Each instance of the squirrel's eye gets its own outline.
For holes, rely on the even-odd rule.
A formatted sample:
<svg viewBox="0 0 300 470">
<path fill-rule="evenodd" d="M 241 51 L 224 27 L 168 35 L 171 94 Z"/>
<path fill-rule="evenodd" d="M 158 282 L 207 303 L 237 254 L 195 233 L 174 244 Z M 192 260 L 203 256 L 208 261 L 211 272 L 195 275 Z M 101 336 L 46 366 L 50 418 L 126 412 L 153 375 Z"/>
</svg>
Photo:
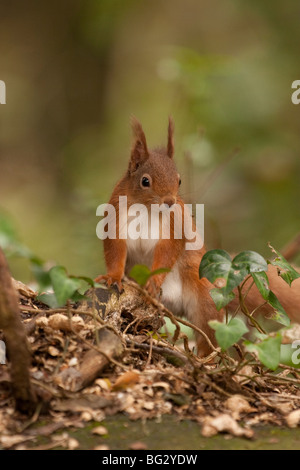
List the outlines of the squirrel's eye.
<svg viewBox="0 0 300 470">
<path fill-rule="evenodd" d="M 181 182 L 181 177 L 179 180 L 179 185 L 180 187 L 182 180 Z"/>
<path fill-rule="evenodd" d="M 150 187 L 150 182 L 149 178 L 148 178 L 144 176 L 141 181 L 142 186 L 145 187 Z"/>
</svg>

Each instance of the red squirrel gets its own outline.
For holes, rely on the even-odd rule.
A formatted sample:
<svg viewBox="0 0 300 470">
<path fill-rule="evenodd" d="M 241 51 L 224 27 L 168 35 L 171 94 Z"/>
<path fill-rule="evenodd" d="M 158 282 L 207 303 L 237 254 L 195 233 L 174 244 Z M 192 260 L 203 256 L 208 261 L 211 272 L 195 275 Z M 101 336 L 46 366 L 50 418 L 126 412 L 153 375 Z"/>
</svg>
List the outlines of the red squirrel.
<svg viewBox="0 0 300 470">
<path fill-rule="evenodd" d="M 181 238 L 174 235 L 174 215 L 170 217 L 171 224 L 170 237 L 165 239 L 162 235 L 161 219 L 159 223 L 159 238 L 138 239 L 118 237 L 124 214 L 119 214 L 119 196 L 126 196 L 128 209 L 132 204 L 143 204 L 149 213 L 152 204 L 164 204 L 167 210 L 175 205 L 181 209 L 182 227 L 184 215 L 192 220 L 191 216 L 186 210 L 183 201 L 179 195 L 179 189 L 181 181 L 174 162 L 174 128 L 173 121 L 169 118 L 167 146 L 149 150 L 145 135 L 140 123 L 134 117 L 132 124 L 134 139 L 128 168 L 125 174 L 115 187 L 109 202 L 115 209 L 116 238 L 104 238 L 104 253 L 107 270 L 107 274 L 98 276 L 95 281 L 106 281 L 107 285 L 116 284 L 121 291 L 123 275 L 128 274 L 132 266 L 136 264 L 145 264 L 153 271 L 160 268 L 169 268 L 169 271 L 152 276 L 145 286 L 151 295 L 156 296 L 160 295 L 161 302 L 175 314 L 184 316 L 207 335 L 213 345 L 216 345 L 214 333 L 208 324 L 209 320 L 222 320 L 224 314 L 222 310 L 218 312 L 209 292 L 213 286 L 206 278 L 199 279 L 199 268 L 201 260 L 205 252 L 204 248 L 186 250 L 186 240 L 184 232 Z M 196 332 L 197 351 L 199 356 L 206 356 L 212 351 L 204 336 Z M 297 293 L 298 315 L 300 318 L 300 283 L 298 282 Z M 150 230 L 153 221 L 150 216 L 145 222 Z M 282 279 L 274 281 L 279 289 L 283 288 Z M 250 300 L 255 301 L 257 293 L 249 297 Z M 278 277 L 274 271 L 272 275 Z"/>
</svg>

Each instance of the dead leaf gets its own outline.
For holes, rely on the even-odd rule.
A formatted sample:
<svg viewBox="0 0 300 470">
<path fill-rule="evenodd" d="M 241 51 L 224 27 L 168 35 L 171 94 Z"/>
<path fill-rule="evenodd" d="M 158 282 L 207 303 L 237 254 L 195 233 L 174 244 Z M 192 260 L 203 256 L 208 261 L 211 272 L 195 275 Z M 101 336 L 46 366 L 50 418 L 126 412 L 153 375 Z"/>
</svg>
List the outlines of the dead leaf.
<svg viewBox="0 0 300 470">
<path fill-rule="evenodd" d="M 71 319 L 65 315 L 57 313 L 58 314 L 53 314 L 48 320 L 48 324 L 52 329 L 66 331 L 70 331 L 74 330 L 74 331 L 78 332 L 84 328 L 84 320 L 78 315 L 74 315 Z"/>
<path fill-rule="evenodd" d="M 103 436 L 108 434 L 108 431 L 106 427 L 102 426 L 98 426 L 92 429 L 92 434 L 97 434 L 95 435 Z"/>
<path fill-rule="evenodd" d="M 281 403 L 274 405 L 275 407 L 281 414 L 286 415 L 292 412 L 293 408 L 293 404 L 290 402 L 284 402 L 286 403 Z"/>
<path fill-rule="evenodd" d="M 246 424 L 250 426 L 263 423 L 272 423 L 274 420 L 274 415 L 270 412 L 265 412 L 256 415 L 246 420 Z"/>
<path fill-rule="evenodd" d="M 95 384 L 99 386 L 102 390 L 109 391 L 111 388 L 111 383 L 109 379 L 96 379 L 95 382 Z"/>
<path fill-rule="evenodd" d="M 143 408 L 149 411 L 152 411 L 154 409 L 155 405 L 156 404 L 152 401 L 147 401 L 149 402 L 144 402 L 143 404 Z"/>
<path fill-rule="evenodd" d="M 132 406 L 135 401 L 132 395 L 120 392 L 117 396 L 118 399 L 120 403 L 120 411 L 126 411 L 128 414 L 130 409 L 131 411 Z"/>
<path fill-rule="evenodd" d="M 16 280 L 13 278 L 11 278 L 14 287 L 19 293 L 25 297 L 30 298 L 35 298 L 37 294 L 37 293 L 28 286 L 24 284 L 20 281 Z"/>
<path fill-rule="evenodd" d="M 38 317 L 36 320 L 36 326 L 40 328 L 44 328 L 48 327 L 48 319 L 46 317 L 42 316 L 43 317 Z"/>
<path fill-rule="evenodd" d="M 126 389 L 132 386 L 138 382 L 140 378 L 140 374 L 136 372 L 132 371 L 127 371 L 118 378 L 112 388 L 112 390 L 117 391 Z"/>
<path fill-rule="evenodd" d="M 243 437 L 252 438 L 254 434 L 253 430 L 248 428 L 243 428 L 229 415 L 224 413 L 214 417 L 209 416 L 205 417 L 203 421 L 202 432 L 201 432 L 204 437 L 210 437 L 215 435 L 219 432 L 227 432 L 235 436 Z"/>
<path fill-rule="evenodd" d="M 73 367 L 78 365 L 78 359 L 76 357 L 72 357 L 69 361 L 68 365 L 69 367 Z"/>
<path fill-rule="evenodd" d="M 53 346 L 49 346 L 48 348 L 48 352 L 52 357 L 56 357 L 59 356 L 60 352 L 58 349 Z"/>
<path fill-rule="evenodd" d="M 28 441 L 28 440 L 32 440 L 35 438 L 32 436 L 27 436 L 18 434 L 16 435 L 5 435 L 0 437 L 0 442 L 4 449 L 8 449 L 16 445 L 17 444 Z"/>
<path fill-rule="evenodd" d="M 152 387 L 155 388 L 162 388 L 166 390 L 166 392 L 169 392 L 170 390 L 170 384 L 166 382 L 160 381 L 162 382 L 159 382 L 153 383 Z"/>
<path fill-rule="evenodd" d="M 93 448 L 93 450 L 97 450 L 101 451 L 101 450 L 103 451 L 110 450 L 109 446 L 104 444 L 100 445 L 99 445 Z"/>
<path fill-rule="evenodd" d="M 300 419 L 300 409 L 296 409 L 290 413 L 285 417 L 287 424 L 290 428 L 294 428 L 298 426 Z"/>
<path fill-rule="evenodd" d="M 282 331 L 282 344 L 289 344 L 296 340 L 299 340 L 300 336 L 300 324 L 295 324 L 290 328 L 286 329 Z"/>
<path fill-rule="evenodd" d="M 242 382 L 244 384 L 248 383 L 254 375 L 258 375 L 254 372 L 253 368 L 249 365 L 245 365 L 247 366 L 242 367 L 237 374 L 233 375 L 233 380 L 239 383 L 241 383 Z"/>
<path fill-rule="evenodd" d="M 243 396 L 236 394 L 227 399 L 224 404 L 227 409 L 232 412 L 232 417 L 236 420 L 240 419 L 240 414 L 244 412 L 247 413 L 257 412 L 257 409 L 250 406 L 248 402 Z"/>
<path fill-rule="evenodd" d="M 77 439 L 73 438 L 69 438 L 67 442 L 67 446 L 69 450 L 73 450 L 79 447 L 79 443 Z"/>
<path fill-rule="evenodd" d="M 137 441 L 130 444 L 129 449 L 132 450 L 147 450 L 148 448 L 147 444 L 144 443 L 140 441 Z"/>
</svg>

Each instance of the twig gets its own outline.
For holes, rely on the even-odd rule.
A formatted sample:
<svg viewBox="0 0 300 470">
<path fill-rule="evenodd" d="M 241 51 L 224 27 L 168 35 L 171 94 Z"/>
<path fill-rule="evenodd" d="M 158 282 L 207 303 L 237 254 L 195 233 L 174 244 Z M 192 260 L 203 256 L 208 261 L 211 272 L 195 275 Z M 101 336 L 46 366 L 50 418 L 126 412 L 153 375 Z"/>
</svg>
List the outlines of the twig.
<svg viewBox="0 0 300 470">
<path fill-rule="evenodd" d="M 84 310 L 80 310 L 72 308 L 64 307 L 60 308 L 46 309 L 35 308 L 22 305 L 20 305 L 20 310 L 25 312 L 32 313 L 41 313 L 45 315 L 50 315 L 58 313 L 67 313 L 69 312 L 75 315 L 75 314 L 80 315 L 85 315 L 90 317 L 94 319 L 96 319 L 96 321 L 102 325 L 106 324 L 105 323 L 98 315 L 89 311 Z"/>
<path fill-rule="evenodd" d="M 147 360 L 145 365 L 144 368 L 145 369 L 150 365 L 152 357 L 153 343 L 153 339 L 151 335 L 149 339 L 150 343 L 149 348 L 149 352 Z"/>
<path fill-rule="evenodd" d="M 228 397 L 231 397 L 232 395 L 224 390 L 219 386 L 213 382 L 210 381 L 202 377 L 201 378 L 201 382 L 205 383 L 205 384 L 214 389 L 218 392 Z"/>
<path fill-rule="evenodd" d="M 167 347 L 153 345 L 152 341 L 152 346 L 146 343 L 139 343 L 134 341 L 130 339 L 127 339 L 126 342 L 127 344 L 132 345 L 140 349 L 146 350 L 148 351 L 152 350 L 152 351 L 161 355 L 165 357 L 166 356 L 174 356 L 174 357 L 179 359 L 185 363 L 185 365 L 188 361 L 188 359 L 186 356 L 179 352 L 174 350 Z"/>
</svg>

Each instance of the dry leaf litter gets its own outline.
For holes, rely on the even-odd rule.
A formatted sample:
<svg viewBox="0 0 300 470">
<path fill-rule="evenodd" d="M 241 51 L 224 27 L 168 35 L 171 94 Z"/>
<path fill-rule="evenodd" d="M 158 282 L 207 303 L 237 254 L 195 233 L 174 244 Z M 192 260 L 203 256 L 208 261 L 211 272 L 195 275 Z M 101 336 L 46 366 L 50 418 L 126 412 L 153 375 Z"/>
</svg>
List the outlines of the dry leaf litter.
<svg viewBox="0 0 300 470">
<path fill-rule="evenodd" d="M 79 445 L 78 441 L 67 434 L 66 428 L 83 428 L 87 423 L 96 421 L 100 424 L 92 430 L 97 436 L 105 436 L 108 431 L 101 423 L 107 416 L 123 413 L 131 420 L 160 418 L 166 414 L 173 414 L 178 420 L 189 419 L 199 422 L 199 434 L 209 437 L 221 432 L 226 434 L 248 438 L 255 438 L 255 426 L 269 424 L 281 426 L 296 427 L 300 421 L 300 376 L 298 370 L 288 367 L 281 367 L 280 372 L 272 373 L 261 366 L 255 357 L 233 359 L 216 349 L 209 358 L 204 360 L 197 357 L 180 328 L 182 320 L 176 318 L 157 301 L 153 301 L 138 287 L 129 282 L 125 284 L 125 292 L 120 295 L 113 291 L 98 288 L 90 291 L 88 300 L 62 309 L 51 309 L 37 301 L 35 292 L 20 282 L 14 282 L 19 294 L 22 320 L 26 330 L 32 356 L 31 379 L 40 400 L 35 413 L 30 419 L 15 412 L 9 372 L 9 364 L 0 366 L 0 448 L 24 449 L 35 445 L 38 436 L 51 436 L 51 442 L 39 448 L 62 447 L 75 450 Z M 175 326 L 173 337 L 167 337 L 163 326 L 165 317 L 169 317 Z M 40 426 L 33 425 L 41 419 L 46 420 L 47 424 Z M 108 449 L 104 442 L 96 448 Z M 53 433 L 61 429 L 65 431 L 57 436 Z M 138 443 L 133 444 L 139 449 L 145 444 Z M 287 341 L 294 339 L 290 331 Z"/>
</svg>

